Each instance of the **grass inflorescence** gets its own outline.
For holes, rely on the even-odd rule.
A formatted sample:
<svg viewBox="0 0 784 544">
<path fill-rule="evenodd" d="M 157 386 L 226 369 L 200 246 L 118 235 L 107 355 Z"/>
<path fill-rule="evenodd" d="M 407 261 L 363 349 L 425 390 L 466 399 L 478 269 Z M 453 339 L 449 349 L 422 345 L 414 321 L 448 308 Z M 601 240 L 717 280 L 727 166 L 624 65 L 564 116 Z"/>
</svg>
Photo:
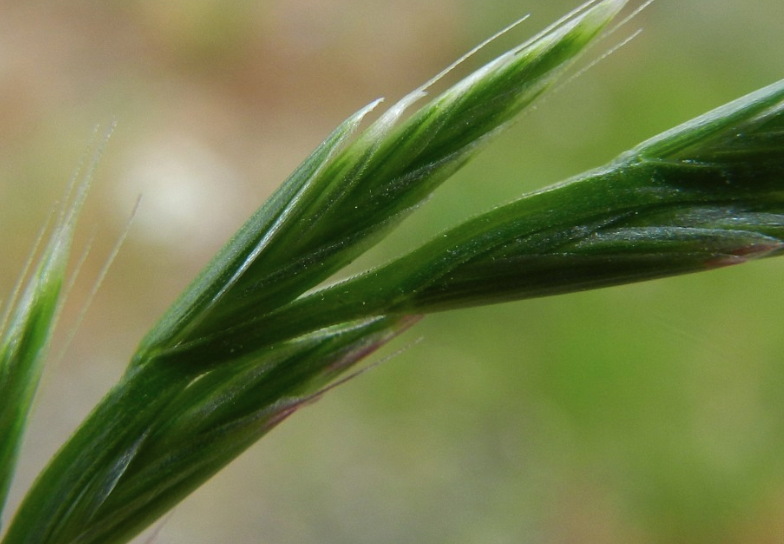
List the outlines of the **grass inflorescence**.
<svg viewBox="0 0 784 544">
<path fill-rule="evenodd" d="M 784 250 L 784 81 L 771 85 L 643 143 L 604 166 L 465 221 L 398 259 L 332 286 L 317 287 L 386 237 L 443 183 L 558 80 L 625 5 L 623 0 L 591 1 L 541 33 L 472 73 L 404 119 L 404 112 L 425 96 L 426 86 L 404 97 L 354 138 L 364 117 L 380 103 L 362 108 L 338 127 L 235 235 L 142 340 L 123 376 L 53 459 L 30 490 L 2 540 L 3 544 L 82 544 L 127 542 L 344 372 L 413 325 L 422 315 L 437 311 L 563 293 L 715 268 L 779 254 Z M 48 340 L 57 312 L 70 239 L 87 184 L 57 219 L 52 238 L 10 314 L 0 347 L 0 505 L 5 498 Z"/>
</svg>

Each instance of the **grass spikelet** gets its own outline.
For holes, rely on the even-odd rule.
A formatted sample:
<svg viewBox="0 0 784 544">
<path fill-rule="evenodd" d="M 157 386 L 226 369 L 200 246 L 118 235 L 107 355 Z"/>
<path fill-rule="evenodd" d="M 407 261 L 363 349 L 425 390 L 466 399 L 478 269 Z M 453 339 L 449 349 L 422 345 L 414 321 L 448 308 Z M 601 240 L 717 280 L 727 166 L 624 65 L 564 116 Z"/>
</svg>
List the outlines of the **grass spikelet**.
<svg viewBox="0 0 784 544">
<path fill-rule="evenodd" d="M 471 218 L 396 260 L 338 284 L 315 288 L 385 237 L 490 140 L 551 87 L 624 6 L 624 0 L 590 1 L 531 39 L 472 73 L 404 119 L 404 112 L 424 96 L 429 83 L 403 98 L 361 132 L 360 122 L 380 101 L 368 105 L 343 122 L 236 234 L 142 340 L 125 373 L 52 460 L 27 495 L 1 544 L 121 544 L 138 534 L 290 414 L 354 375 L 349 372 L 358 362 L 405 331 L 425 313 L 601 287 L 735 264 L 784 253 L 784 81 L 770 86 L 643 143 L 602 167 Z M 56 316 L 67 255 L 77 213 L 87 190 L 84 182 L 58 220 L 52 236 L 12 312 L 0 344 L 0 396 L 11 400 L 0 407 L 0 493 L 6 493 L 27 411 L 40 374 L 41 359 Z"/>
<path fill-rule="evenodd" d="M 15 469 L 21 443 L 37 389 L 43 373 L 44 363 L 62 302 L 62 294 L 71 246 L 78 216 L 86 198 L 102 148 L 92 158 L 83 176 L 77 171 L 70 185 L 45 245 L 35 263 L 32 253 L 29 266 L 21 273 L 18 289 L 9 301 L 0 329 L 0 436 L 0 515 L 5 504 Z M 43 242 L 46 232 L 42 232 L 33 251 Z"/>
<path fill-rule="evenodd" d="M 27 496 L 3 543 L 8 544 L 112 543 L 124 541 L 160 515 L 245 448 L 295 406 L 286 401 L 319 389 L 370 351 L 393 337 L 410 323 L 410 317 L 376 315 L 303 330 L 295 337 L 252 334 L 237 343 L 235 334 L 311 289 L 383 238 L 494 135 L 551 85 L 626 3 L 620 0 L 606 0 L 585 5 L 532 39 L 471 74 L 400 123 L 401 114 L 424 95 L 424 88 L 417 89 L 385 113 L 351 143 L 347 141 L 374 103 L 349 118 L 319 147 L 232 239 L 144 339 L 120 383 L 103 400 L 54 459 Z"/>
</svg>

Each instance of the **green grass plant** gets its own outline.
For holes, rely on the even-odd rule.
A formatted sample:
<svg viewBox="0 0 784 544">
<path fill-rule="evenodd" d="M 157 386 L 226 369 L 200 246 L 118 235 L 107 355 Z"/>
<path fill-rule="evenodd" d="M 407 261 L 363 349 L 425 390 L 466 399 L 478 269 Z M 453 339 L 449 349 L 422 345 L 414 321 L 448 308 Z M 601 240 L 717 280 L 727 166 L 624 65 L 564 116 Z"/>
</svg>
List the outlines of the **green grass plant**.
<svg viewBox="0 0 784 544">
<path fill-rule="evenodd" d="M 469 219 L 394 260 L 332 285 L 321 285 L 384 239 L 443 183 L 552 86 L 627 4 L 624 0 L 590 1 L 531 39 L 480 68 L 406 117 L 405 113 L 442 74 L 393 105 L 355 137 L 361 123 L 380 102 L 362 108 L 338 127 L 234 236 L 141 341 L 125 373 L 50 462 L 28 492 L 3 537 L 2 544 L 88 544 L 128 542 L 298 408 L 322 394 L 355 365 L 431 312 L 565 293 L 711 269 L 781 254 L 784 249 L 784 81 L 775 83 L 640 144 L 604 166 Z M 56 214 L 51 234 L 18 297 L 12 295 L 0 347 L 0 506 L 5 502 L 51 332 L 58 314 L 70 243 L 91 172 Z"/>
</svg>

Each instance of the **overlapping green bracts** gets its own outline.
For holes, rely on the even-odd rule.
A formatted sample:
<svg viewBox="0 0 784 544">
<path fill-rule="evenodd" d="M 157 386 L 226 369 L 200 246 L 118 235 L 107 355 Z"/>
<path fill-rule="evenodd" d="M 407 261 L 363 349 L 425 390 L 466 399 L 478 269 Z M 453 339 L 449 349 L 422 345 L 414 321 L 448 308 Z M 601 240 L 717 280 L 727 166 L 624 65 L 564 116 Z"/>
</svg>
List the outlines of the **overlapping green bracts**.
<svg viewBox="0 0 784 544">
<path fill-rule="evenodd" d="M 61 296 L 71 244 L 78 214 L 86 196 L 92 171 L 89 171 L 80 185 L 70 189 L 75 192 L 66 198 L 47 243 L 23 286 L 21 284 L 9 303 L 0 328 L 0 514 L 3 510 L 16 465 L 19 450 L 34 397 L 42 375 L 45 358 L 61 303 Z M 23 272 L 20 282 L 25 281 Z"/>
<path fill-rule="evenodd" d="M 263 346 L 275 338 L 288 337 L 338 321 L 376 315 L 420 313 L 563 293 L 709 269 L 778 254 L 784 251 L 784 80 L 735 101 L 646 142 L 606 166 L 471 219 L 389 264 L 315 293 L 223 335 L 224 343 L 210 355 L 219 359 L 226 346 L 244 343 Z M 209 341 L 170 354 L 176 360 L 190 349 L 208 349 Z"/>
<path fill-rule="evenodd" d="M 466 221 L 395 261 L 333 286 L 305 294 L 384 237 L 494 135 L 547 88 L 625 4 L 623 0 L 591 1 L 528 42 L 467 77 L 402 122 L 403 111 L 425 93 L 420 88 L 383 114 L 351 144 L 346 143 L 375 103 L 347 119 L 233 238 L 144 339 L 124 376 L 59 452 L 29 492 L 2 543 L 7 544 L 115 544 L 130 539 L 359 360 L 403 331 L 423 313 L 567 292 L 713 268 L 784 252 L 784 82 L 772 85 L 640 145 L 604 167 Z M 34 355 L 48 332 L 62 275 L 60 249 L 49 249 L 31 281 L 33 295 L 23 297 L 0 352 L 8 361 Z M 15 386 L 18 364 L 2 363 L 0 395 L 16 387 L 19 402 L 0 409 L 0 423 L 19 421 L 37 379 L 23 379 L 24 387 Z M 59 248 L 69 240 L 74 221 L 68 215 L 63 232 L 51 248 Z M 23 363 L 24 372 L 37 377 L 39 363 Z"/>
<path fill-rule="evenodd" d="M 28 493 L 2 544 L 106 544 L 126 541 L 174 505 L 341 372 L 409 326 L 416 312 L 387 316 L 376 314 L 301 329 L 293 336 L 260 335 L 256 320 L 288 305 L 375 244 L 521 110 L 547 89 L 624 5 L 626 0 L 591 1 L 541 34 L 469 76 L 401 123 L 403 110 L 425 93 L 419 88 L 380 117 L 349 146 L 345 143 L 375 103 L 345 121 L 233 238 L 141 343 L 125 375 L 59 452 Z M 244 342 L 234 333 L 254 328 Z"/>
<path fill-rule="evenodd" d="M 385 113 L 350 145 L 338 153 L 337 149 L 370 107 L 350 119 L 286 182 L 268 204 L 264 205 L 152 332 L 138 352 L 137 365 L 162 350 L 215 334 L 216 331 L 244 323 L 300 296 L 355 259 L 387 234 L 466 161 L 495 133 L 555 82 L 557 78 L 623 6 L 626 0 L 608 0 L 587 4 L 535 38 L 499 57 L 443 93 L 397 127 L 396 123 L 407 107 L 424 95 L 424 88 L 414 91 Z"/>
<path fill-rule="evenodd" d="M 602 169 L 579 176 L 571 181 L 487 213 L 455 229 L 382 274 L 400 274 L 401 269 L 419 268 L 406 281 L 410 296 L 401 296 L 390 311 L 426 311 L 562 293 L 708 269 L 778 254 L 784 249 L 784 80 L 709 113 L 638 146 Z"/>
<path fill-rule="evenodd" d="M 328 382 L 407 328 L 415 318 L 381 318 L 346 324 L 276 345 L 262 356 L 229 364 L 197 379 L 184 368 L 146 366 L 133 371 L 111 391 L 42 475 L 8 532 L 5 542 L 46 542 L 96 544 L 127 541 L 169 509 L 307 401 Z M 50 512 L 50 517 L 27 517 L 38 512 Z M 98 449 L 75 446 L 99 443 Z M 56 492 L 33 494 L 45 488 Z"/>
</svg>

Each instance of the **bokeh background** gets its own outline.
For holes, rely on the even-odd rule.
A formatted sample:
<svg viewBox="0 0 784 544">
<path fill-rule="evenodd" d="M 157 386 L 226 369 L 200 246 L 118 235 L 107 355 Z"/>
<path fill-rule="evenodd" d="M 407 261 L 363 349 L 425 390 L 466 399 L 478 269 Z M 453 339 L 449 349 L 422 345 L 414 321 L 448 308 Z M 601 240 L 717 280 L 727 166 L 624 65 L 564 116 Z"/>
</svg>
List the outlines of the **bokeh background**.
<svg viewBox="0 0 784 544">
<path fill-rule="evenodd" d="M 389 543 L 784 544 L 784 357 L 782 263 L 772 260 L 709 273 L 599 291 L 442 314 L 427 319 L 394 347 L 424 340 L 291 418 L 175 510 L 156 537 L 158 543 L 312 544 Z M 464 72 L 530 35 L 578 4 L 575 0 L 156 0 L 36 2 L 5 0 L 0 7 L 0 292 L 8 293 L 38 230 L 88 147 L 95 124 L 118 123 L 99 168 L 76 247 L 95 240 L 61 324 L 67 332 L 140 193 L 143 201 L 128 239 L 70 348 L 49 370 L 26 445 L 13 502 L 63 440 L 118 377 L 140 337 L 224 241 L 305 156 L 346 116 L 381 95 L 395 101 L 480 41 L 527 12 L 534 14 L 527 23 L 467 63 Z M 602 163 L 641 140 L 782 77 L 782 0 L 660 0 L 588 55 L 594 58 L 640 26 L 646 30 L 636 40 L 551 96 L 461 172 L 366 263 L 387 259 L 464 217 Z"/>
</svg>

